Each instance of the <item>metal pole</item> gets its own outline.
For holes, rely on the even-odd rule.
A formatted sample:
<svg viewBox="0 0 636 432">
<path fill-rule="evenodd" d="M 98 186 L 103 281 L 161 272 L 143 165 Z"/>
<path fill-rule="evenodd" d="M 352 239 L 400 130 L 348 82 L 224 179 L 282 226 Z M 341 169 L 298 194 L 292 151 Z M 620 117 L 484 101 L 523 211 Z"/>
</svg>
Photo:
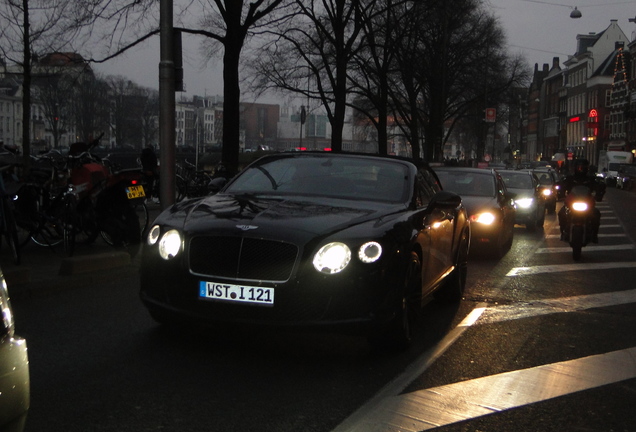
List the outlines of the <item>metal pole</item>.
<svg viewBox="0 0 636 432">
<path fill-rule="evenodd" d="M 160 131 L 160 198 L 162 210 L 175 203 L 175 108 L 175 77 L 173 27 L 173 0 L 161 0 L 160 7 L 160 52 L 159 75 L 159 88 L 160 110 L 159 115 Z"/>
</svg>

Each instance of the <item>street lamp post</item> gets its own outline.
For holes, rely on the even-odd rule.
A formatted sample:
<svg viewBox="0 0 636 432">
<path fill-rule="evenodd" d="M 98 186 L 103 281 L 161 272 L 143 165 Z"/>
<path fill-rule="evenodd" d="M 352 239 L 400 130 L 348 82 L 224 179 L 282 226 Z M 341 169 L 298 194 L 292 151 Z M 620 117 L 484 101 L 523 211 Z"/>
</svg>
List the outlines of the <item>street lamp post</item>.
<svg viewBox="0 0 636 432">
<path fill-rule="evenodd" d="M 173 0 L 161 0 L 160 7 L 160 61 L 159 65 L 160 131 L 160 198 L 162 209 L 174 204 L 175 198 L 175 152 L 175 80 L 173 10 Z"/>
</svg>

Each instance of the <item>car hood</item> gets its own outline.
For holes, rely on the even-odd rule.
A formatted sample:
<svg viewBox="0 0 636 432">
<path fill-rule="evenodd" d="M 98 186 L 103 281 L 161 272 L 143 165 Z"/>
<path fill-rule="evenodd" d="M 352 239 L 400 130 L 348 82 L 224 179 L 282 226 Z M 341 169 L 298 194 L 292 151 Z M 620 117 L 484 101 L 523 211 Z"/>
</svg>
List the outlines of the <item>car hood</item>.
<svg viewBox="0 0 636 432">
<path fill-rule="evenodd" d="M 462 196 L 462 201 L 469 215 L 475 214 L 486 209 L 499 208 L 499 205 L 495 197 L 473 196 Z"/>
<path fill-rule="evenodd" d="M 406 209 L 404 204 L 388 204 L 314 197 L 259 196 L 247 195 L 219 194 L 177 204 L 162 213 L 156 221 L 160 223 L 164 222 L 176 226 L 191 234 L 222 232 L 228 234 L 249 231 L 258 236 L 274 236 L 280 240 L 296 241 L 298 236 L 311 237 L 326 235 L 356 225 L 375 220 L 377 224 L 383 224 L 395 218 L 397 213 Z"/>
</svg>

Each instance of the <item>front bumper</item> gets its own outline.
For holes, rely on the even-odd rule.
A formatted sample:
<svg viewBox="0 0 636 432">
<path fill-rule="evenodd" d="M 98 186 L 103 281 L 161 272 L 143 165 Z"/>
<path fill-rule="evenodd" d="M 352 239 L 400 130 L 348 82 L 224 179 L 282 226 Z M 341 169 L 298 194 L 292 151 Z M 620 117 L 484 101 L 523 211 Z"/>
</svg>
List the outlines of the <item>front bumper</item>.
<svg viewBox="0 0 636 432">
<path fill-rule="evenodd" d="M 380 266 L 364 266 L 358 263 L 351 263 L 351 267 L 336 275 L 319 274 L 310 263 L 299 264 L 289 279 L 283 282 L 268 282 L 256 280 L 241 280 L 194 274 L 189 268 L 186 256 L 165 261 L 152 252 L 144 251 L 142 261 L 140 294 L 142 302 L 154 316 L 163 316 L 169 321 L 189 321 L 219 324 L 261 325 L 295 327 L 333 327 L 357 329 L 368 328 L 383 324 L 392 318 L 397 300 L 397 290 L 389 288 L 399 286 L 394 283 L 399 272 L 383 270 Z M 214 300 L 199 297 L 200 281 L 274 288 L 274 305 L 265 305 Z"/>
</svg>

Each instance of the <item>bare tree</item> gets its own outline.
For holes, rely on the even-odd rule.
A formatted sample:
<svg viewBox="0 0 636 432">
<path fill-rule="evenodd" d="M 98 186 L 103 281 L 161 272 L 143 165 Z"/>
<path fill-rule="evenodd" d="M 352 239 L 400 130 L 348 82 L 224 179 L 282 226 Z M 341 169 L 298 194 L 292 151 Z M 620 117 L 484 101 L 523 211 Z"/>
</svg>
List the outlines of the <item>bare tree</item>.
<svg viewBox="0 0 636 432">
<path fill-rule="evenodd" d="M 441 161 L 443 157 L 443 146 L 455 123 L 473 112 L 476 106 L 483 110 L 487 103 L 495 104 L 510 86 L 518 82 L 525 75 L 518 59 L 510 59 L 506 53 L 504 34 L 497 20 L 484 9 L 480 0 L 431 0 L 407 5 L 409 12 L 401 25 L 408 26 L 410 30 L 401 41 L 396 59 L 400 76 L 396 86 L 391 86 L 392 98 L 396 111 L 396 119 L 404 124 L 404 130 L 409 134 L 414 158 L 421 157 L 419 150 L 420 131 L 423 131 L 425 146 L 424 158 L 428 161 Z"/>
<path fill-rule="evenodd" d="M 348 76 L 348 68 L 359 44 L 359 35 L 361 31 L 360 8 L 360 0 L 296 0 L 296 10 L 292 20 L 283 22 L 267 43 L 259 48 L 261 55 L 253 60 L 256 73 L 261 79 L 254 85 L 263 88 L 275 88 L 286 91 L 290 91 L 313 100 L 318 100 L 325 109 L 332 128 L 332 151 L 342 151 L 344 124 L 350 90 Z M 310 79 L 314 81 L 313 86 L 309 86 Z"/>
<path fill-rule="evenodd" d="M 222 48 L 223 54 L 223 93 L 224 98 L 223 107 L 223 137 L 222 160 L 231 172 L 237 172 L 238 164 L 240 129 L 240 100 L 241 96 L 239 71 L 242 52 L 249 38 L 255 33 L 281 19 L 279 12 L 290 2 L 286 0 L 256 0 L 249 2 L 242 0 L 199 0 L 203 17 L 199 23 L 204 30 L 194 31 L 183 27 L 182 32 L 204 35 L 211 40 L 207 45 L 207 56 L 215 56 Z"/>
<path fill-rule="evenodd" d="M 142 143 L 144 146 L 158 144 L 158 139 L 159 129 L 158 125 L 159 107 L 159 93 L 155 90 L 147 88 L 142 88 L 141 93 L 143 96 L 143 105 L 141 115 L 141 125 Z"/>
<path fill-rule="evenodd" d="M 71 104 L 72 119 L 79 141 L 90 142 L 102 132 L 107 131 L 110 123 L 110 96 L 108 83 L 105 80 L 90 74 L 82 79 L 77 81 L 73 88 Z"/>
<path fill-rule="evenodd" d="M 22 118 L 22 144 L 24 169 L 27 173 L 30 168 L 30 138 L 32 59 L 34 52 L 39 52 L 53 51 L 53 43 L 58 47 L 64 46 L 68 41 L 64 34 L 60 33 L 67 11 L 71 6 L 73 0 L 51 2 L 47 0 L 6 0 L 0 3 L 0 51 L 6 59 L 18 66 L 18 72 L 21 76 L 23 89 Z"/>
<path fill-rule="evenodd" d="M 391 76 L 395 74 L 397 64 L 395 57 L 398 48 L 397 41 L 405 37 L 403 33 L 407 27 L 396 25 L 404 20 L 404 8 L 398 7 L 405 2 L 401 0 L 369 0 L 362 2 L 359 16 L 362 30 L 361 35 L 360 48 L 352 58 L 351 66 L 348 70 L 352 91 L 356 98 L 352 100 L 352 107 L 366 117 L 367 121 L 374 125 L 377 131 L 378 150 L 379 154 L 387 154 L 388 138 L 388 127 L 390 116 L 390 94 Z"/>
</svg>

